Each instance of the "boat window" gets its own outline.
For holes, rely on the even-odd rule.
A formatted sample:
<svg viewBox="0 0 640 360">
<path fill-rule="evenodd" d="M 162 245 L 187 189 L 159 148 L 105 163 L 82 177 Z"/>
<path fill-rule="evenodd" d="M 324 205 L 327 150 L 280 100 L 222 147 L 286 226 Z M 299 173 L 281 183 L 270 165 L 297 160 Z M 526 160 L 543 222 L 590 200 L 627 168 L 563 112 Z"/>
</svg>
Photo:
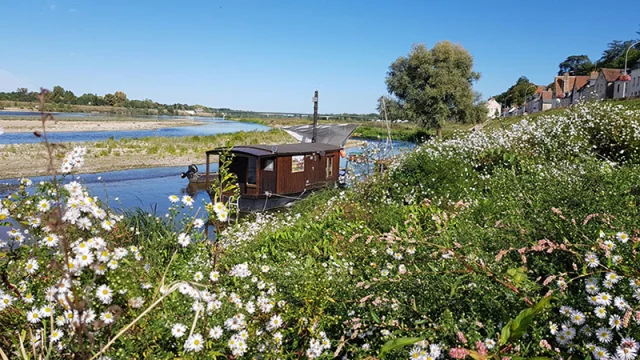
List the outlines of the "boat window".
<svg viewBox="0 0 640 360">
<path fill-rule="evenodd" d="M 272 159 L 266 159 L 265 161 L 265 165 L 263 169 L 265 171 L 273 171 L 274 169 L 274 160 Z"/>
<path fill-rule="evenodd" d="M 248 158 L 247 175 L 247 184 L 251 184 L 255 185 L 256 184 L 257 172 L 256 174 L 257 166 L 257 159 L 253 157 Z"/>
<path fill-rule="evenodd" d="M 326 167 L 326 177 L 329 178 L 333 176 L 333 167 L 334 157 L 332 156 L 328 157 L 327 156 Z"/>
<path fill-rule="evenodd" d="M 305 156 L 303 155 L 299 155 L 301 156 L 292 156 L 292 168 L 291 172 L 293 173 L 304 172 L 304 162 Z"/>
</svg>

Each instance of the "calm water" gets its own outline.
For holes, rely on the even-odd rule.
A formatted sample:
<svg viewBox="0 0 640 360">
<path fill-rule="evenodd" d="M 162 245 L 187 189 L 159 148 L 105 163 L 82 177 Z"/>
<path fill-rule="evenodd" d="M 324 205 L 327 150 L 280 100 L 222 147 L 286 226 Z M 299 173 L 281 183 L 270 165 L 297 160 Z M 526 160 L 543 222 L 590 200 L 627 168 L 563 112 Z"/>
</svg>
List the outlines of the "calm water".
<svg viewBox="0 0 640 360">
<path fill-rule="evenodd" d="M 106 172 L 94 174 L 82 174 L 65 178 L 64 184 L 74 180 L 85 184 L 90 194 L 108 202 L 110 207 L 122 210 L 126 209 L 139 208 L 146 211 L 157 209 L 160 214 L 170 207 L 169 195 L 175 195 L 182 196 L 187 194 L 195 198 L 194 211 L 199 207 L 203 207 L 203 201 L 210 201 L 205 189 L 192 189 L 188 187 L 188 180 L 180 177 L 181 173 L 187 170 L 186 166 L 180 167 L 168 167 L 145 169 L 140 169 Z M 10 179 L 8 180 L 0 180 L 0 198 L 5 197 L 16 190 L 18 186 L 19 179 Z M 36 184 L 41 181 L 48 181 L 51 177 L 32 177 L 31 180 Z M 197 166 L 204 171 L 206 165 L 202 164 Z M 217 171 L 217 164 L 212 166 L 212 171 Z M 199 214 L 204 214 L 202 209 Z"/>
<path fill-rule="evenodd" d="M 115 119 L 124 117 L 125 118 L 135 118 L 155 120 L 165 120 L 188 119 L 200 120 L 217 119 L 212 117 L 194 116 L 185 116 L 163 115 L 124 115 L 104 113 L 77 113 L 57 112 L 51 113 L 56 117 L 76 117 L 80 118 L 85 117 L 91 118 L 92 117 L 111 117 Z M 39 118 L 41 116 L 39 112 L 15 111 L 0 111 L 0 117 L 4 117 L 19 116 L 20 118 L 29 117 Z"/>
<path fill-rule="evenodd" d="M 104 201 L 108 201 L 111 207 L 121 209 L 140 208 L 147 211 L 156 209 L 162 215 L 170 205 L 168 198 L 171 195 L 190 195 L 195 198 L 194 211 L 186 210 L 193 214 L 198 208 L 202 208 L 204 203 L 210 201 L 204 188 L 196 189 L 188 187 L 188 180 L 180 177 L 181 173 L 187 170 L 187 163 L 183 166 L 128 170 L 90 174 L 77 175 L 73 179 L 85 184 L 92 195 L 97 196 Z M 19 179 L 11 179 L 7 180 L 0 180 L 0 198 L 5 197 L 16 190 Z M 403 142 L 394 142 L 395 151 L 406 150 L 412 148 L 414 144 Z M 47 180 L 51 177 L 36 177 L 30 179 L 35 183 Z M 359 148 L 348 148 L 347 153 L 359 152 Z M 341 168 L 345 167 L 347 161 L 341 157 L 340 164 Z M 200 171 L 205 172 L 205 164 L 197 164 Z M 213 164 L 212 171 L 217 171 L 217 164 Z M 65 182 L 72 181 L 69 177 Z M 199 214 L 204 214 L 202 209 Z"/>
<path fill-rule="evenodd" d="M 110 138 L 116 139 L 129 138 L 138 138 L 158 136 L 163 137 L 202 136 L 245 131 L 268 131 L 270 127 L 259 124 L 238 122 L 213 118 L 205 118 L 192 117 L 203 124 L 201 125 L 165 128 L 153 130 L 113 131 L 58 132 L 54 132 L 48 133 L 49 140 L 53 142 L 73 142 L 96 141 L 106 140 Z M 31 133 L 6 133 L 0 136 L 0 144 L 12 144 L 42 142 L 42 139 L 36 137 Z M 176 117 L 166 117 L 166 120 L 172 120 Z"/>
</svg>

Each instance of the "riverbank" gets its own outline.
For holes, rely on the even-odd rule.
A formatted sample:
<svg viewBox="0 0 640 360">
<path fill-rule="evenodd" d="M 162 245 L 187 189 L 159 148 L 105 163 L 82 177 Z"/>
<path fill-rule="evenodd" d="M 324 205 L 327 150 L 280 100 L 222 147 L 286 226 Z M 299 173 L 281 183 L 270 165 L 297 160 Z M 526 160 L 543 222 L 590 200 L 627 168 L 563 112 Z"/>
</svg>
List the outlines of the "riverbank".
<svg viewBox="0 0 640 360">
<path fill-rule="evenodd" d="M 371 140 L 386 139 L 388 135 L 387 123 L 383 122 L 344 120 L 319 120 L 318 124 L 340 124 L 347 123 L 360 124 L 351 137 L 354 137 Z M 417 143 L 425 141 L 435 134 L 426 131 L 414 123 L 397 123 L 391 122 L 390 127 L 391 139 L 396 140 L 405 141 Z M 227 120 L 256 123 L 275 128 L 287 126 L 304 125 L 310 124 L 310 119 L 302 118 L 230 118 Z"/>
<path fill-rule="evenodd" d="M 188 165 L 193 163 L 200 164 L 206 161 L 205 152 L 216 147 L 245 144 L 271 144 L 294 143 L 298 141 L 280 129 L 265 132 L 259 131 L 212 135 L 213 136 L 195 136 L 170 138 L 164 137 L 152 137 L 137 139 L 123 139 L 81 143 L 66 143 L 56 154 L 57 162 L 71 149 L 75 146 L 83 146 L 87 148 L 87 153 L 84 166 L 80 169 L 82 173 L 92 173 L 131 169 L 175 166 Z M 0 179 L 39 176 L 47 175 L 48 158 L 45 146 L 40 143 L 26 144 L 0 145 Z M 362 141 L 350 140 L 346 146 L 350 147 L 362 145 Z"/>
<path fill-rule="evenodd" d="M 143 130 L 154 130 L 162 128 L 185 126 L 194 126 L 201 125 L 203 123 L 188 119 L 166 120 L 161 121 L 153 120 L 147 120 L 134 118 L 100 119 L 91 119 L 84 118 L 80 119 L 70 119 L 47 121 L 47 131 L 52 132 L 68 132 L 91 131 L 120 131 Z M 42 124 L 39 118 L 29 119 L 11 119 L 3 118 L 0 112 L 0 125 L 6 133 L 14 133 L 42 131 Z"/>
</svg>

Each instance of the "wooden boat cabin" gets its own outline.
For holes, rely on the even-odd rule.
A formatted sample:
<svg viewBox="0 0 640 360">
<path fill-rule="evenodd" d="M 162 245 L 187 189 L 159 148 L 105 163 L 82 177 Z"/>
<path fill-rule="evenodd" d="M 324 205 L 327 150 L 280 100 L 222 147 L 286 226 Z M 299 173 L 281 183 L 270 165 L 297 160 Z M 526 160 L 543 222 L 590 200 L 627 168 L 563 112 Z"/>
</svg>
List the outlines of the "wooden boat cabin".
<svg viewBox="0 0 640 360">
<path fill-rule="evenodd" d="M 250 145 L 233 147 L 231 151 L 233 158 L 229 170 L 237 175 L 240 191 L 240 198 L 237 203 L 241 211 L 260 211 L 280 207 L 307 196 L 311 192 L 334 184 L 338 181 L 341 147 L 329 144 L 319 143 L 296 143 L 294 144 L 268 145 Z M 211 157 L 223 152 L 227 149 L 219 148 L 206 152 L 207 175 L 209 174 Z"/>
</svg>

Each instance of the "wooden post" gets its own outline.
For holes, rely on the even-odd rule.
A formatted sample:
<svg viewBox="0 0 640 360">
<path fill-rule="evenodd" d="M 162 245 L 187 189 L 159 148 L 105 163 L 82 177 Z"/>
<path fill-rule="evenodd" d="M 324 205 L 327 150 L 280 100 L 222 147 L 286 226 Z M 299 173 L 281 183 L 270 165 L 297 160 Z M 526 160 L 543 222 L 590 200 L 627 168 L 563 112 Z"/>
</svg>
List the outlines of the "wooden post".
<svg viewBox="0 0 640 360">
<path fill-rule="evenodd" d="M 317 139 L 317 133 L 318 113 L 318 91 L 316 88 L 313 100 L 314 104 L 313 124 L 313 128 L 312 143 L 315 143 Z"/>
<path fill-rule="evenodd" d="M 210 174 L 210 156 L 207 152 L 206 157 L 206 175 L 205 173 L 206 179 L 205 178 L 206 189 L 207 193 L 209 193 L 210 182 L 209 178 Z"/>
</svg>

